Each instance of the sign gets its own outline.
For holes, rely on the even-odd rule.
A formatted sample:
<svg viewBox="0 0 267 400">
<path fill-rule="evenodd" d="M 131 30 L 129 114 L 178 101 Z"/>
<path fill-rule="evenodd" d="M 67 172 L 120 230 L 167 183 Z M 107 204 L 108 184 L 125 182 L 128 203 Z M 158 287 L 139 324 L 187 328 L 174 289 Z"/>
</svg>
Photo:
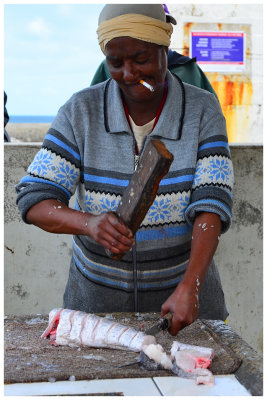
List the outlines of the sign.
<svg viewBox="0 0 267 400">
<path fill-rule="evenodd" d="M 190 57 L 196 57 L 198 63 L 203 71 L 222 72 L 230 72 L 234 73 L 239 72 L 243 72 L 245 68 L 245 33 L 236 31 L 232 32 L 226 31 L 191 31 L 190 44 Z"/>
</svg>

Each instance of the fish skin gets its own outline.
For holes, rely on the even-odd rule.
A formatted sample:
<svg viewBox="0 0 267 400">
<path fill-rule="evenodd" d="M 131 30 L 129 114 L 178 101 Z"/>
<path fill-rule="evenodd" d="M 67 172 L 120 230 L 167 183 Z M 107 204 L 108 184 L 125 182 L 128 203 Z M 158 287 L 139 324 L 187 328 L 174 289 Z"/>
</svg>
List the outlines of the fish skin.
<svg viewBox="0 0 267 400">
<path fill-rule="evenodd" d="M 132 328 L 109 319 L 92 314 L 88 314 L 84 312 L 60 308 L 52 310 L 49 314 L 49 325 L 41 336 L 43 338 L 48 338 L 52 339 L 51 344 L 60 345 L 67 345 L 73 347 L 87 346 L 94 347 L 102 347 L 127 350 L 138 352 L 142 351 L 143 345 L 156 344 L 156 338 L 148 335 Z M 56 329 L 53 328 L 56 324 Z"/>
<path fill-rule="evenodd" d="M 198 356 L 199 357 L 203 357 L 212 359 L 214 357 L 214 353 L 212 348 L 209 348 L 198 346 L 186 344 L 176 341 L 174 341 L 172 345 L 171 351 L 171 355 L 174 356 L 174 355 L 177 351 L 186 350 L 190 351 L 192 355 Z"/>
</svg>

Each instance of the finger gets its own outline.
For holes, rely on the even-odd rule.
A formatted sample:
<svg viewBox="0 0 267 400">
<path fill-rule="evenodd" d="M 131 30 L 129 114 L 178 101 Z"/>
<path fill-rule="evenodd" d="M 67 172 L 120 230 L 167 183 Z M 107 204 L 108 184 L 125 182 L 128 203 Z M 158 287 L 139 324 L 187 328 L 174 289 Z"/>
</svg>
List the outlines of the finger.
<svg viewBox="0 0 267 400">
<path fill-rule="evenodd" d="M 172 322 L 171 326 L 168 331 L 172 336 L 176 336 L 180 330 L 181 330 L 187 325 L 184 322 L 180 321 L 178 322 L 174 322 L 174 323 Z"/>
<path fill-rule="evenodd" d="M 111 235 L 106 232 L 105 232 L 102 240 L 107 244 L 105 247 L 113 251 L 113 249 L 116 250 L 116 254 L 118 252 L 126 252 L 130 250 L 133 246 L 134 245 L 134 241 L 127 239 L 124 238 L 126 237 L 123 237 L 123 241 L 119 240 L 121 237 L 121 235 Z M 127 242 L 126 243 L 122 242 L 126 240 Z"/>
<path fill-rule="evenodd" d="M 164 317 L 164 315 L 171 311 L 169 307 L 162 305 L 161 310 L 161 317 Z"/>
<path fill-rule="evenodd" d="M 114 213 L 109 213 L 108 215 L 107 213 L 108 219 L 111 225 L 123 235 L 128 237 L 132 239 L 133 235 L 131 231 Z"/>
<path fill-rule="evenodd" d="M 133 246 L 135 242 L 133 238 L 129 238 L 129 236 L 126 236 L 123 234 L 112 225 L 111 224 L 107 224 L 105 232 L 103 232 L 103 237 L 105 240 L 114 242 L 114 244 L 119 245 L 125 246 L 128 248 L 134 247 Z"/>
<path fill-rule="evenodd" d="M 172 318 L 171 325 L 168 331 L 173 336 L 178 335 L 176 334 L 186 326 L 188 325 L 184 317 L 180 315 L 180 316 L 174 313 L 173 312 Z"/>
<path fill-rule="evenodd" d="M 115 247 L 112 246 L 112 244 L 111 246 L 109 242 L 104 241 L 100 243 L 104 248 L 108 250 L 112 253 L 118 254 L 123 253 L 120 250 Z"/>
</svg>

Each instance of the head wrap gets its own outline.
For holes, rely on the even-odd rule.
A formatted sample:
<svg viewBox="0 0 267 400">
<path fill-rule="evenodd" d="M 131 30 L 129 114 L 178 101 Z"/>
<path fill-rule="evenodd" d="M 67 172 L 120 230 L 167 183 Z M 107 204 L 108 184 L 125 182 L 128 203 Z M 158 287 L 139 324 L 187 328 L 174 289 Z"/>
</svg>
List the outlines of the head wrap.
<svg viewBox="0 0 267 400">
<path fill-rule="evenodd" d="M 166 20 L 170 21 L 174 24 L 176 24 L 175 19 L 169 15 L 167 19 L 162 5 L 158 4 L 108 4 L 102 10 L 99 17 L 99 25 L 97 31 L 99 44 L 104 54 L 105 54 L 105 47 L 108 42 L 114 38 L 126 36 L 152 43 L 169 47 L 173 28 L 170 22 L 166 22 Z"/>
</svg>

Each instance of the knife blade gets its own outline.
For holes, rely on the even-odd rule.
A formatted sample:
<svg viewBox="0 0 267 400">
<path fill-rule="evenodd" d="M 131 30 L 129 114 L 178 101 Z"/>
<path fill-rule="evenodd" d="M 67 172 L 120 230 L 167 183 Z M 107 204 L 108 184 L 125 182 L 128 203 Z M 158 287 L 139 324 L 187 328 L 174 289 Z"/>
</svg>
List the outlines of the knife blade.
<svg viewBox="0 0 267 400">
<path fill-rule="evenodd" d="M 147 333 L 145 334 L 154 336 L 160 332 L 160 331 L 169 329 L 171 327 L 172 317 L 172 313 L 169 312 L 159 319 L 156 324 L 155 324 L 144 332 Z"/>
</svg>

